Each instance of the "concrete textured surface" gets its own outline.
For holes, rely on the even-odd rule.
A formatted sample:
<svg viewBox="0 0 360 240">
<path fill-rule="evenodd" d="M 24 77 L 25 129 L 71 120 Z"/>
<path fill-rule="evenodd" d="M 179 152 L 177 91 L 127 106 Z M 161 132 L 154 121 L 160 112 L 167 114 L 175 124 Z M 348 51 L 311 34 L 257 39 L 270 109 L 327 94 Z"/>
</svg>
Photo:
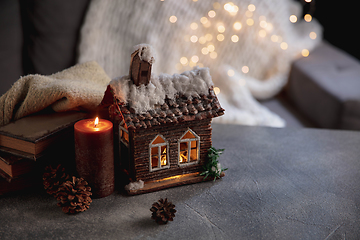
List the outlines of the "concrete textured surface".
<svg viewBox="0 0 360 240">
<path fill-rule="evenodd" d="M 310 129 L 305 128 L 295 129 L 279 129 L 213 124 L 213 147 L 226 149 L 220 159 L 223 167 L 227 167 L 226 176 L 220 180 L 178 187 L 151 193 L 129 197 L 116 192 L 106 198 L 95 199 L 86 212 L 75 215 L 64 214 L 56 205 L 57 201 L 40 189 L 36 191 L 19 193 L 0 196 L 0 239 L 193 239 L 360 239 L 360 132 Z M 175 204 L 177 212 L 173 222 L 159 226 L 151 218 L 150 206 L 160 198 L 167 198 Z"/>
</svg>

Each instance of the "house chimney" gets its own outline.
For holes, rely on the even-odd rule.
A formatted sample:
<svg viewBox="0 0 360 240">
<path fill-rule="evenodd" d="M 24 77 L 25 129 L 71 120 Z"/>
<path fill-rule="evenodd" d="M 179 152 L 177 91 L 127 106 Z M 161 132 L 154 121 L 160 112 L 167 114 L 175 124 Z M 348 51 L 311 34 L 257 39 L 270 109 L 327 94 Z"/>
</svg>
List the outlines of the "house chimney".
<svg viewBox="0 0 360 240">
<path fill-rule="evenodd" d="M 150 45 L 142 44 L 141 44 L 134 47 L 138 50 L 135 50 L 131 55 L 130 71 L 129 74 L 130 78 L 136 86 L 140 86 L 142 84 L 146 85 L 150 82 L 151 74 L 152 62 L 153 64 L 155 60 L 152 55 L 153 51 L 152 47 Z"/>
</svg>

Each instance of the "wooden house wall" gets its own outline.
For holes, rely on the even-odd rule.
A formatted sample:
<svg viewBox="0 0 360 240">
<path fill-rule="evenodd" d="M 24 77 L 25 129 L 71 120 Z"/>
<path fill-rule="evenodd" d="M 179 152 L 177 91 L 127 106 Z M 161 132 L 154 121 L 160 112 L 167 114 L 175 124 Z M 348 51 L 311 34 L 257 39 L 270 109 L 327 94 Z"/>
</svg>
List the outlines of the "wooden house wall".
<svg viewBox="0 0 360 240">
<path fill-rule="evenodd" d="M 175 124 L 167 124 L 146 129 L 138 129 L 131 133 L 132 137 L 131 144 L 132 145 L 131 149 L 135 172 L 136 180 L 142 180 L 144 181 L 155 180 L 177 175 L 202 171 L 202 167 L 207 157 L 207 150 L 212 146 L 211 138 L 212 132 L 211 123 L 211 119 L 205 119 L 205 120 L 186 122 Z M 178 166 L 178 141 L 181 137 L 189 128 L 197 134 L 200 138 L 200 159 L 199 163 L 187 166 Z M 149 146 L 151 142 L 158 134 L 161 134 L 169 144 L 169 152 L 170 168 L 157 170 L 150 172 L 149 169 Z"/>
</svg>

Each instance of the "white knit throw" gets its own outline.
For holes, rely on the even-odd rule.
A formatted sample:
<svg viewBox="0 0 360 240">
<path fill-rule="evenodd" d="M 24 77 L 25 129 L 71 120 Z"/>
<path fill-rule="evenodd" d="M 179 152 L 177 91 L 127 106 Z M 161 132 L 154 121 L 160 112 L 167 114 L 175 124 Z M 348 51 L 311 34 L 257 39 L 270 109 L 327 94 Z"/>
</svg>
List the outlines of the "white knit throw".
<svg viewBox="0 0 360 240">
<path fill-rule="evenodd" d="M 226 111 L 224 116 L 217 118 L 217 122 L 280 127 L 285 125 L 285 121 L 260 104 L 255 99 L 267 99 L 277 94 L 282 88 L 286 84 L 291 62 L 300 56 L 303 49 L 311 50 L 321 41 L 321 27 L 314 19 L 309 23 L 302 20 L 300 4 L 292 0 L 237 0 L 225 6 L 226 1 L 216 1 L 200 0 L 196 1 L 162 0 L 92 0 L 81 33 L 81 40 L 79 48 L 79 62 L 95 60 L 103 67 L 108 75 L 113 78 L 128 74 L 129 70 L 130 56 L 133 50 L 133 46 L 142 43 L 151 44 L 157 51 L 156 62 L 153 67 L 153 73 L 179 73 L 189 69 L 194 65 L 209 67 L 215 86 L 221 90 L 218 95 L 221 105 Z M 296 15 L 299 21 L 292 24 L 289 20 L 290 15 Z M 312 40 L 309 36 L 310 32 L 316 32 L 317 38 Z M 214 10 L 215 16 L 211 18 L 210 10 Z M 252 3 L 256 9 L 247 7 Z M 235 22 L 241 23 L 241 29 L 237 30 L 240 25 Z"/>
</svg>

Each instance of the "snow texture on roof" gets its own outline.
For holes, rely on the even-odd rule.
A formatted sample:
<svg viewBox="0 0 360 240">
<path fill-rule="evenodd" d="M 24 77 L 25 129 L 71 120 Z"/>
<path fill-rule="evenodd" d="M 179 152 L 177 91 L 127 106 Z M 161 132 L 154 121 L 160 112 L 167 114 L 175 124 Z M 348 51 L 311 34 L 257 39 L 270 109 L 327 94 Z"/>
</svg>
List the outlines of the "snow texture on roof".
<svg viewBox="0 0 360 240">
<path fill-rule="evenodd" d="M 147 44 L 141 44 L 134 46 L 134 52 L 138 50 L 139 50 L 138 55 L 140 59 L 141 60 L 145 61 L 151 64 L 154 64 L 155 62 L 155 52 L 156 52 L 152 46 Z"/>
<path fill-rule="evenodd" d="M 208 68 L 194 68 L 193 70 L 184 72 L 185 73 L 171 75 L 167 74 L 153 75 L 151 77 L 150 83 L 146 85 L 137 86 L 133 84 L 128 75 L 113 79 L 110 83 L 110 85 L 113 90 L 114 95 L 119 101 L 129 105 L 132 108 L 138 113 L 142 113 L 154 109 L 154 105 L 160 105 L 164 104 L 166 98 L 175 100 L 177 95 L 182 94 L 189 98 L 196 97 L 200 97 L 200 95 L 209 95 L 209 90 L 213 85 L 210 73 Z"/>
</svg>

